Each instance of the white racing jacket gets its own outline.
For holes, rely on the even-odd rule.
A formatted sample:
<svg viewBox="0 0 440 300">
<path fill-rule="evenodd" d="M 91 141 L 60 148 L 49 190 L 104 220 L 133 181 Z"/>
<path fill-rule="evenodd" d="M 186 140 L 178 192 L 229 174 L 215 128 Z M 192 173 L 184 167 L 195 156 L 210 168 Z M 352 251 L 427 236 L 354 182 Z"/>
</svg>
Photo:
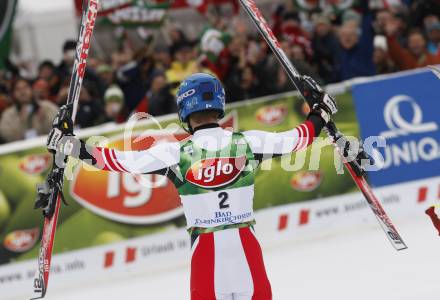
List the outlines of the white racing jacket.
<svg viewBox="0 0 440 300">
<path fill-rule="evenodd" d="M 254 221 L 253 207 L 254 185 L 255 174 L 260 162 L 265 159 L 305 149 L 322 128 L 321 123 L 308 120 L 292 130 L 279 133 L 271 133 L 257 130 L 234 133 L 215 126 L 197 130 L 189 140 L 181 142 L 167 142 L 158 144 L 144 151 L 120 151 L 112 149 L 88 146 L 83 143 L 77 158 L 104 170 L 118 172 L 127 172 L 135 174 L 159 174 L 167 176 L 175 185 L 180 195 L 183 206 L 188 228 L 213 228 L 250 222 Z"/>
</svg>

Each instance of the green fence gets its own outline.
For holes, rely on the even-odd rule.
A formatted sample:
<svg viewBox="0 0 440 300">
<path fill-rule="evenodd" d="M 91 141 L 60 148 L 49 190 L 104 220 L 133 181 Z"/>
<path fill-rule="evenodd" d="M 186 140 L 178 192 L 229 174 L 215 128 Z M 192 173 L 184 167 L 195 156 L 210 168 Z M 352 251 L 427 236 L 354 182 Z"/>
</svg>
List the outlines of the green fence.
<svg viewBox="0 0 440 300">
<path fill-rule="evenodd" d="M 186 226 L 176 189 L 169 181 L 154 175 L 146 175 L 144 179 L 157 183 L 153 189 L 138 183 L 140 179 L 128 174 L 120 174 L 94 170 L 77 165 L 66 172 L 72 176 L 65 184 L 65 194 L 70 206 L 61 209 L 57 234 L 53 252 L 57 253 L 104 244 Z M 40 239 L 42 219 L 41 212 L 33 210 L 36 184 L 43 181 L 50 167 L 51 158 L 46 151 L 43 140 L 35 142 L 27 142 L 11 147 L 19 151 L 4 151 L 11 145 L 0 148 L 0 177 L 0 265 L 36 257 Z M 297 171 L 287 171 L 282 168 L 282 159 L 296 160 L 295 153 L 289 158 L 276 158 L 271 161 L 271 170 L 260 170 L 257 175 L 254 208 L 258 210 L 270 207 L 302 201 L 307 201 L 351 192 L 356 189 L 347 174 L 336 176 L 333 147 L 328 146 L 323 149 L 318 170 L 309 171 L 310 149 L 298 155 L 305 155 L 305 166 Z M 239 131 L 248 130 L 282 131 L 291 129 L 303 121 L 306 115 L 306 109 L 293 93 L 240 103 L 228 108 L 228 114 L 223 121 L 224 126 L 230 126 Z M 336 121 L 341 130 L 348 135 L 358 136 L 359 130 L 350 94 L 340 94 L 338 98 L 340 113 L 336 116 Z M 147 149 L 154 141 L 172 139 L 182 139 L 188 136 L 182 131 L 172 134 L 156 130 L 150 131 L 145 129 L 157 129 L 157 125 L 148 123 L 136 125 L 135 131 L 145 138 L 135 144 L 135 149 Z M 123 126 L 106 125 L 81 132 L 80 136 L 87 140 L 90 135 L 108 137 L 108 146 L 123 149 Z M 160 124 L 164 127 L 178 121 L 172 116 L 160 119 Z M 71 160 L 70 165 L 77 163 Z"/>
</svg>

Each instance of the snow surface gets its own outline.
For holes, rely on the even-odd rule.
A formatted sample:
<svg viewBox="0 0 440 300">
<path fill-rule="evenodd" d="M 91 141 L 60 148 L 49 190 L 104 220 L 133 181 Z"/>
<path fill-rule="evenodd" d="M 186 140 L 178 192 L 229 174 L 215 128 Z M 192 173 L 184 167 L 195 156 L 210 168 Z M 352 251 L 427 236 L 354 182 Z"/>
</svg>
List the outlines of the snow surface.
<svg viewBox="0 0 440 300">
<path fill-rule="evenodd" d="M 416 221 L 398 222 L 398 228 L 410 249 L 398 252 L 394 250 L 378 226 L 370 227 L 369 229 L 355 230 L 342 234 L 305 242 L 284 245 L 276 248 L 265 247 L 265 260 L 271 282 L 275 300 L 299 299 L 304 300 L 373 300 L 429 300 L 440 299 L 440 238 L 436 233 L 428 217 L 420 216 Z M 48 292 L 47 300 L 99 299 L 114 300 L 126 299 L 135 300 L 139 299 L 182 300 L 189 299 L 189 270 L 186 265 L 178 269 L 98 284 L 92 284 L 71 290 Z"/>
</svg>

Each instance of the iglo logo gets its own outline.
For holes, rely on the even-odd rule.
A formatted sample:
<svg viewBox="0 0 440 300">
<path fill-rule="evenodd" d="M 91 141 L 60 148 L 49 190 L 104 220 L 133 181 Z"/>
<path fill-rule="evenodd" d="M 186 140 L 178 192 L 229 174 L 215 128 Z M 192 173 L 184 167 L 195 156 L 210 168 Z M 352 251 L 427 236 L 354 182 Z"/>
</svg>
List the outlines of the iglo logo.
<svg viewBox="0 0 440 300">
<path fill-rule="evenodd" d="M 26 252 L 32 248 L 36 243 L 38 239 L 40 230 L 37 228 L 32 229 L 22 230 L 17 230 L 7 234 L 3 242 L 3 246 L 8 250 L 13 252 L 20 253 Z"/>
<path fill-rule="evenodd" d="M 51 160 L 52 156 L 49 154 L 30 154 L 32 155 L 25 156 L 20 162 L 19 166 L 21 170 L 28 174 L 34 175 L 36 174 L 40 174 L 47 170 L 50 165 Z"/>
<path fill-rule="evenodd" d="M 298 191 L 305 192 L 309 192 L 314 190 L 319 187 L 322 181 L 323 175 L 323 173 L 319 171 L 301 171 L 292 176 L 292 177 L 290 182 L 292 187 L 293 188 Z"/>
<path fill-rule="evenodd" d="M 278 125 L 283 122 L 286 118 L 288 114 L 288 109 L 286 106 L 282 105 L 277 105 L 279 106 L 266 106 L 261 108 L 257 110 L 256 115 L 257 122 L 258 121 L 266 125 L 273 126 Z"/>
<path fill-rule="evenodd" d="M 184 99 L 188 97 L 193 96 L 196 92 L 196 90 L 195 89 L 191 89 L 182 94 L 177 98 L 177 103 L 178 103 Z"/>
<path fill-rule="evenodd" d="M 241 156 L 239 157 L 224 157 L 203 159 L 194 163 L 187 171 L 185 176 L 186 180 L 195 185 L 205 188 L 217 188 L 226 185 L 235 181 L 243 170 L 246 164 L 246 156 Z"/>
<path fill-rule="evenodd" d="M 396 95 L 389 100 L 386 104 L 384 110 L 384 119 L 387 125 L 390 130 L 382 132 L 379 134 L 386 138 L 394 138 L 398 136 L 407 135 L 413 133 L 417 133 L 430 132 L 438 129 L 436 122 L 422 123 L 423 118 L 422 111 L 420 107 L 414 99 L 406 95 Z M 400 105 L 405 102 L 410 104 L 413 112 L 412 120 L 409 122 L 402 117 L 400 109 Z"/>
</svg>

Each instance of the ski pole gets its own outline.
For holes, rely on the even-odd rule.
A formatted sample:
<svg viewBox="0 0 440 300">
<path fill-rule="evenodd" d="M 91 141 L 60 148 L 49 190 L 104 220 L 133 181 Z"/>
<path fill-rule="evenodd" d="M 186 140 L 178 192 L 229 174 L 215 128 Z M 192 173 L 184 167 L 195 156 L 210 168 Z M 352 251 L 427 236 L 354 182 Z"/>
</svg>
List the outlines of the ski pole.
<svg viewBox="0 0 440 300">
<path fill-rule="evenodd" d="M 54 241 L 61 200 L 65 201 L 63 195 L 63 184 L 64 166 L 59 166 L 56 162 L 54 153 L 53 158 L 53 166 L 45 182 L 37 187 L 38 194 L 34 209 L 42 209 L 44 218 L 43 230 L 38 259 L 38 268 L 33 281 L 33 288 L 32 299 L 40 299 L 45 297 L 47 290 L 51 264 L 51 260 Z M 83 10 L 76 50 L 76 55 L 72 73 L 68 96 L 66 105 L 60 110 L 60 114 L 68 114 L 74 123 L 78 102 L 86 68 L 86 64 L 92 40 L 93 31 L 98 13 L 98 5 L 99 0 L 83 0 Z"/>
<path fill-rule="evenodd" d="M 344 164 L 354 181 L 362 193 L 394 248 L 398 250 L 408 249 L 406 245 L 393 224 L 391 220 L 383 208 L 381 203 L 375 195 L 365 178 L 365 171 L 362 166 L 361 161 L 368 158 L 364 150 L 360 151 L 356 157 L 350 158 L 345 155 L 346 148 L 348 141 L 344 135 L 338 130 L 334 122 L 330 121 L 325 128 L 328 134 L 341 157 Z M 285 53 L 271 29 L 261 13 L 254 0 L 239 0 L 243 8 L 249 16 L 285 70 L 289 77 L 304 99 L 305 101 L 304 91 L 301 82 L 302 77 L 293 65 Z"/>
</svg>

